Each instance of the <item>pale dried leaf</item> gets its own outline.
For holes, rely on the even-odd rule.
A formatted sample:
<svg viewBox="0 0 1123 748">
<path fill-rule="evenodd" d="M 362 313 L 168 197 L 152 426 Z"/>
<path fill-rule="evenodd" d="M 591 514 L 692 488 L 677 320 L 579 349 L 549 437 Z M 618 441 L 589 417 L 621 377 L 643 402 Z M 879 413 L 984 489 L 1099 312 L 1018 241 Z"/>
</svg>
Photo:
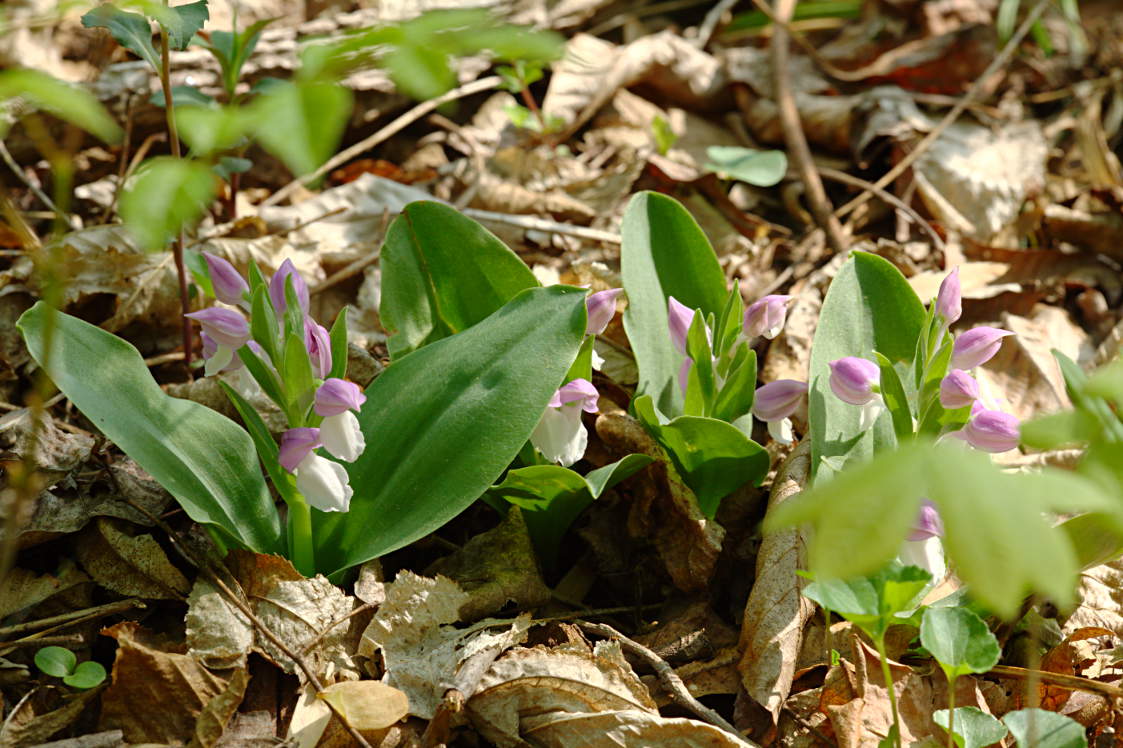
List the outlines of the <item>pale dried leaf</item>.
<svg viewBox="0 0 1123 748">
<path fill-rule="evenodd" d="M 60 592 L 82 583 L 90 581 L 89 577 L 84 573 L 70 559 L 62 559 L 56 573 L 40 575 L 28 570 L 16 567 L 11 569 L 0 581 L 0 618 L 4 618 L 18 611 L 32 607 Z"/>
<path fill-rule="evenodd" d="M 60 429 L 52 418 L 46 418 L 36 432 L 34 444 L 34 469 L 41 472 L 48 486 L 58 482 L 89 460 L 95 441 L 88 435 L 74 433 Z M 32 431 L 32 419 L 30 411 L 25 407 L 4 414 L 0 419 L 0 455 L 4 455 L 4 459 L 25 459 L 32 444 L 29 440 Z"/>
<path fill-rule="evenodd" d="M 191 582 L 171 563 L 163 549 L 150 534 L 130 535 L 128 531 L 131 526 L 119 520 L 100 518 L 84 531 L 75 545 L 75 553 L 79 561 L 94 580 L 104 587 L 122 595 L 158 599 L 182 599 L 191 590 Z"/>
<path fill-rule="evenodd" d="M 319 693 L 318 697 L 328 703 L 353 727 L 363 733 L 388 728 L 409 714 L 409 703 L 406 694 L 399 690 L 379 681 L 364 680 L 339 683 L 329 686 Z"/>
<path fill-rule="evenodd" d="M 1085 627 L 1097 627 L 1113 631 L 1117 637 L 1123 638 L 1123 558 L 1085 570 L 1081 573 L 1078 594 L 1079 603 L 1066 620 L 1062 630 L 1066 635 Z"/>
<path fill-rule="evenodd" d="M 264 597 L 254 600 L 254 610 L 263 625 L 276 635 L 292 652 L 302 652 L 311 646 L 311 650 L 304 653 L 304 660 L 320 677 L 331 678 L 358 679 L 359 673 L 352 657 L 357 644 L 354 619 L 348 618 L 356 606 L 355 598 L 347 595 L 320 574 L 313 578 L 296 581 L 281 581 Z M 304 677 L 303 671 L 270 640 L 258 633 L 256 648 L 288 672 L 294 672 Z"/>
<path fill-rule="evenodd" d="M 200 576 L 193 586 L 187 600 L 188 608 L 185 618 L 186 638 L 190 653 L 208 666 L 219 669 L 245 665 L 246 657 L 252 649 L 255 640 L 254 629 L 249 619 L 225 598 L 223 594 L 206 579 Z"/>
<path fill-rule="evenodd" d="M 103 689 L 96 688 L 77 694 L 57 709 L 34 715 L 25 720 L 16 712 L 5 719 L 0 729 L 0 748 L 19 748 L 40 745 L 65 728 L 71 725 L 79 718 L 90 702 L 101 695 Z"/>
<path fill-rule="evenodd" d="M 750 748 L 751 744 L 714 726 L 699 721 L 683 718 L 670 718 L 637 710 L 620 710 L 595 713 L 577 714 L 558 712 L 529 716 L 523 719 L 523 735 L 534 744 L 550 748 L 699 748 Z"/>
<path fill-rule="evenodd" d="M 771 713 L 775 722 L 790 691 L 802 642 L 804 626 L 814 611 L 814 605 L 800 593 L 806 581 L 796 573 L 807 565 L 805 543 L 801 529 L 795 528 L 765 535 L 758 552 L 756 578 L 745 607 L 741 633 L 742 657 L 738 665 L 746 692 Z M 810 446 L 806 439 L 791 454 L 777 472 L 769 500 L 769 509 L 799 495 L 808 481 Z"/>
<path fill-rule="evenodd" d="M 223 690 L 208 701 L 197 717 L 191 742 L 188 744 L 189 748 L 209 748 L 217 743 L 224 734 L 226 725 L 242 703 L 250 678 L 249 672 L 244 667 L 235 670 Z"/>
</svg>

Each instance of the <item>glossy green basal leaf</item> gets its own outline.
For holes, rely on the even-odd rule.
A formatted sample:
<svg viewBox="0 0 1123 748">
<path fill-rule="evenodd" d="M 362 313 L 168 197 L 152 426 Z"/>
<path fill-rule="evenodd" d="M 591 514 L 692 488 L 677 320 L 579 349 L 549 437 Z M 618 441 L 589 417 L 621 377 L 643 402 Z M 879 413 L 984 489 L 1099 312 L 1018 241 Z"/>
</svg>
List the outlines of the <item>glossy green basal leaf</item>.
<svg viewBox="0 0 1123 748">
<path fill-rule="evenodd" d="M 489 489 L 489 494 L 521 509 L 532 541 L 542 563 L 549 568 L 555 567 L 561 542 L 568 529 L 581 512 L 605 491 L 652 462 L 653 458 L 640 454 L 631 454 L 615 462 L 597 469 L 584 476 L 570 469 L 555 465 L 537 465 L 509 471 L 502 482 Z"/>
<path fill-rule="evenodd" d="M 281 523 L 258 466 L 258 459 L 251 437 L 231 420 L 198 403 L 168 396 L 157 385 L 137 350 L 120 338 L 72 316 L 56 312 L 52 349 L 44 367 L 55 384 L 88 419 L 175 497 L 190 518 L 198 522 L 217 526 L 230 538 L 252 550 L 263 553 L 283 553 Z M 50 310 L 39 301 L 16 322 L 32 355 L 42 367 L 46 358 L 44 332 Z"/>
<path fill-rule="evenodd" d="M 896 444 L 892 420 L 888 415 L 879 419 L 873 428 L 861 433 L 858 428 L 860 408 L 843 402 L 834 395 L 829 386 L 829 363 L 849 355 L 874 360 L 874 351 L 878 351 L 893 363 L 911 361 L 925 318 L 924 307 L 900 272 L 886 260 L 868 253 L 853 252 L 832 282 L 824 301 L 813 343 L 810 366 L 809 421 L 812 439 L 812 470 L 815 475 L 828 464 L 830 470 L 837 470 L 848 461 L 867 459 L 874 451 Z"/>
<path fill-rule="evenodd" d="M 953 738 L 959 748 L 984 748 L 998 742 L 1007 735 L 1008 729 L 999 720 L 975 707 L 957 707 L 954 711 L 954 721 L 952 725 Z M 949 723 L 949 711 L 944 708 L 933 713 L 933 721 L 947 730 Z"/>
<path fill-rule="evenodd" d="M 635 354 L 639 372 L 637 394 L 650 394 L 661 412 L 671 416 L 682 414 L 683 395 L 676 378 L 684 356 L 674 347 L 668 328 L 667 299 L 671 295 L 691 309 L 701 309 L 704 315 L 720 316 L 727 298 L 725 279 L 718 260 L 704 234 L 687 210 L 672 198 L 653 192 L 642 192 L 630 200 L 622 222 L 621 273 L 629 304 L 623 316 L 625 329 Z"/>
<path fill-rule="evenodd" d="M 313 513 L 318 565 L 324 573 L 336 573 L 401 547 L 444 525 L 486 491 L 525 444 L 580 347 L 586 324 L 585 289 L 560 286 L 525 290 L 490 317 L 462 333 L 424 347 L 392 364 L 366 389 L 367 401 L 359 416 L 367 447 L 361 458 L 347 467 L 355 494 L 348 514 Z"/>
<path fill-rule="evenodd" d="M 274 85 L 251 106 L 251 114 L 254 133 L 265 148 L 282 160 L 295 175 L 311 173 L 335 152 L 352 109 L 352 96 L 349 90 L 337 84 L 309 81 L 287 81 Z"/>
<path fill-rule="evenodd" d="M 732 424 L 712 418 L 696 416 L 682 416 L 661 424 L 649 396 L 641 396 L 633 402 L 636 417 L 666 450 L 684 481 L 696 495 L 700 509 L 709 519 L 714 517 L 721 500 L 748 482 L 759 483 L 767 473 L 770 463 L 768 453 Z"/>
<path fill-rule="evenodd" d="M 14 98 L 26 99 L 36 106 L 93 134 L 108 143 L 116 143 L 122 138 L 122 131 L 95 96 L 85 89 L 66 83 L 38 70 L 19 68 L 0 71 L 0 102 Z M 0 138 L 6 137 L 9 123 L 5 117 L 0 123 Z"/>
<path fill-rule="evenodd" d="M 215 179 L 207 164 L 164 156 L 145 162 L 128 182 L 120 197 L 120 211 L 122 218 L 141 246 L 148 251 L 160 250 L 181 229 L 193 223 L 202 216 L 215 194 Z"/>
<path fill-rule="evenodd" d="M 964 607 L 938 607 L 925 610 L 920 627 L 920 642 L 938 662 L 949 680 L 965 674 L 987 672 L 997 664 L 1001 654 L 1001 649 L 994 635 L 978 615 Z"/>
<path fill-rule="evenodd" d="M 152 28 L 148 18 L 141 14 L 122 10 L 107 2 L 88 12 L 81 18 L 82 26 L 90 28 L 105 27 L 117 42 L 147 62 L 157 71 L 160 67 L 160 56 L 152 42 Z"/>
<path fill-rule="evenodd" d="M 445 204 L 420 200 L 407 206 L 391 225 L 381 251 L 382 285 L 380 317 L 390 335 L 388 345 L 392 357 L 398 358 L 419 347 L 464 330 L 489 316 L 522 290 L 540 285 L 537 279 L 521 259 L 501 241 L 478 223 Z"/>
<path fill-rule="evenodd" d="M 1029 708 L 1006 714 L 1002 720 L 1016 740 L 1018 748 L 1086 748 L 1087 742 L 1084 728 L 1081 724 L 1070 718 L 1055 712 L 1034 708 Z"/>
<path fill-rule="evenodd" d="M 770 512 L 764 524 L 767 531 L 808 522 L 816 529 L 809 542 L 809 565 L 818 578 L 851 578 L 874 571 L 896 555 L 918 513 L 921 497 L 929 497 L 937 506 L 945 527 L 944 545 L 961 578 L 970 585 L 972 595 L 1003 617 L 1014 617 L 1025 594 L 1038 590 L 1063 605 L 1072 599 L 1078 560 L 1065 533 L 1051 524 L 1048 513 L 1098 511 L 1119 525 L 1119 505 L 1098 486 L 1082 476 L 1048 468 L 1037 474 L 1004 474 L 986 456 L 955 444 L 939 444 L 918 440 L 819 482 L 813 488 Z"/>
</svg>

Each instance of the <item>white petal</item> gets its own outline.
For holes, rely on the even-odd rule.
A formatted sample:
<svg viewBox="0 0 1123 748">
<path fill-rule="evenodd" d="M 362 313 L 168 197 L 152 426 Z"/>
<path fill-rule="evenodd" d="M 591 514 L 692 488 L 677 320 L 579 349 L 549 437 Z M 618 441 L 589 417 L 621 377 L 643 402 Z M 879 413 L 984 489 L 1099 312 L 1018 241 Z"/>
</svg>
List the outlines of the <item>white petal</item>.
<svg viewBox="0 0 1123 748">
<path fill-rule="evenodd" d="M 336 458 L 349 462 L 354 462 L 362 453 L 365 448 L 365 439 L 356 416 L 352 411 L 348 410 L 341 414 L 324 418 L 320 426 L 320 435 L 324 448 Z"/>
<path fill-rule="evenodd" d="M 601 371 L 605 360 L 595 349 L 591 351 L 591 368 L 597 371 Z"/>
<path fill-rule="evenodd" d="M 898 557 L 903 564 L 917 566 L 932 574 L 934 584 L 941 582 L 946 574 L 946 562 L 941 540 L 937 535 L 923 540 L 915 541 L 905 541 L 902 545 Z"/>
<path fill-rule="evenodd" d="M 858 427 L 859 431 L 864 431 L 873 426 L 876 421 L 885 409 L 884 403 L 880 396 L 876 396 L 868 402 L 860 407 L 860 414 Z"/>
<path fill-rule="evenodd" d="M 210 376 L 222 371 L 232 360 L 234 353 L 234 349 L 227 345 L 219 344 L 215 352 L 206 362 L 204 372 L 206 376 Z"/>
<path fill-rule="evenodd" d="M 348 477 L 343 466 L 312 453 L 311 453 L 299 463 L 295 472 L 297 488 L 310 506 L 325 512 L 337 511 L 344 512 L 348 511 L 353 492 L 348 482 Z"/>
<path fill-rule="evenodd" d="M 788 417 L 780 420 L 767 422 L 768 431 L 772 438 L 779 443 L 784 444 L 791 444 L 793 440 L 792 422 Z"/>
<path fill-rule="evenodd" d="M 569 466 L 581 459 L 587 446 L 587 432 L 581 421 L 581 408 L 572 406 L 564 406 L 560 408 L 547 408 L 531 436 L 531 442 L 547 459 L 563 466 Z"/>
</svg>

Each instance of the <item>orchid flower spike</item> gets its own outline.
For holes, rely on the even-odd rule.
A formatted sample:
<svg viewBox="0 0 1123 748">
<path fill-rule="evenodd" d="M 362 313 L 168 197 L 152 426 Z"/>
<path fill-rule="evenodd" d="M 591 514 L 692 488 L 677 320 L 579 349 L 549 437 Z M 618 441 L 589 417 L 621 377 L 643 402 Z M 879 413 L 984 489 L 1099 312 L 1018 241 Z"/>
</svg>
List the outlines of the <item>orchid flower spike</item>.
<svg viewBox="0 0 1123 748">
<path fill-rule="evenodd" d="M 309 318 L 305 318 L 305 344 L 311 361 L 313 374 L 318 378 L 325 378 L 332 369 L 331 341 L 328 330 Z"/>
<path fill-rule="evenodd" d="M 278 314 L 283 314 L 287 306 L 287 301 L 285 296 L 286 278 L 291 275 L 293 280 L 293 287 L 302 311 L 307 315 L 310 303 L 309 291 L 305 281 L 290 259 L 286 259 L 271 278 L 269 285 L 269 295 L 273 305 Z"/>
<path fill-rule="evenodd" d="M 952 434 L 962 438 L 975 448 L 990 453 L 1002 453 L 1016 448 L 1020 441 L 1019 422 L 1017 418 L 1009 414 L 996 410 L 990 410 L 977 401 L 971 417 L 962 430 Z"/>
<path fill-rule="evenodd" d="M 808 390 L 807 383 L 789 379 L 783 379 L 764 385 L 756 390 L 752 412 L 755 417 L 767 423 L 768 430 L 773 439 L 784 444 L 790 444 L 793 440 L 793 436 L 790 417 L 797 411 Z"/>
<path fill-rule="evenodd" d="M 957 265 L 943 280 L 938 291 L 935 310 L 944 320 L 944 324 L 949 326 L 958 320 L 962 313 L 962 305 L 961 288 L 959 278 L 959 269 Z"/>
<path fill-rule="evenodd" d="M 566 467 L 575 463 L 583 456 L 587 445 L 587 432 L 581 420 L 581 412 L 597 413 L 598 394 L 593 384 L 586 379 L 575 379 L 565 384 L 555 392 L 530 438 L 532 445 L 549 460 Z"/>
<path fill-rule="evenodd" d="M 365 439 L 356 415 L 361 408 L 366 399 L 358 385 L 339 378 L 329 378 L 318 388 L 315 398 L 314 411 L 323 418 L 319 431 L 324 448 L 336 458 L 352 463 L 361 455 L 365 448 Z"/>
<path fill-rule="evenodd" d="M 224 303 L 236 306 L 249 307 L 244 295 L 250 290 L 248 284 L 231 263 L 225 259 L 204 251 L 202 253 L 207 265 L 215 297 Z"/>
<path fill-rule="evenodd" d="M 1015 334 L 1012 332 L 993 327 L 981 326 L 973 328 L 962 333 L 955 339 L 951 361 L 952 367 L 965 370 L 972 369 L 990 360 L 1000 349 L 1002 338 Z"/>
<path fill-rule="evenodd" d="M 593 293 L 588 296 L 586 301 L 587 309 L 587 320 L 586 335 L 598 335 L 604 332 L 615 314 L 616 308 L 616 299 L 623 290 L 622 288 L 613 288 Z"/>
<path fill-rule="evenodd" d="M 913 526 L 911 533 L 901 547 L 898 557 L 903 564 L 917 566 L 929 572 L 936 583 L 942 581 L 947 571 L 946 561 L 941 539 L 944 533 L 941 519 L 935 505 L 926 497 L 922 503 L 917 519 Z"/>
<path fill-rule="evenodd" d="M 969 374 L 961 369 L 954 369 L 940 382 L 939 400 L 944 409 L 953 410 L 970 406 L 979 399 L 979 382 Z"/>
<path fill-rule="evenodd" d="M 743 327 L 745 335 L 750 339 L 762 336 L 768 339 L 774 339 L 783 328 L 786 320 L 787 310 L 794 297 L 787 295 L 767 295 L 750 305 L 745 311 Z"/>
<path fill-rule="evenodd" d="M 200 323 L 202 331 L 216 344 L 211 356 L 206 358 L 205 374 L 209 376 L 225 369 L 231 362 L 237 349 L 246 344 L 250 338 L 250 331 L 248 323 L 240 313 L 234 310 L 216 307 L 212 307 L 184 315 Z"/>
<path fill-rule="evenodd" d="M 322 444 L 320 428 L 291 428 L 283 434 L 279 452 L 279 463 L 287 470 L 295 474 L 297 488 L 310 506 L 325 512 L 348 512 L 353 491 L 349 484 L 347 474 L 343 466 L 317 455 L 314 450 Z"/>
<path fill-rule="evenodd" d="M 883 409 L 884 405 L 879 393 L 880 369 L 876 364 L 866 359 L 850 356 L 828 363 L 831 370 L 829 385 L 834 394 L 846 403 L 862 407 L 859 422 L 859 429 L 864 430 L 872 426 Z"/>
</svg>

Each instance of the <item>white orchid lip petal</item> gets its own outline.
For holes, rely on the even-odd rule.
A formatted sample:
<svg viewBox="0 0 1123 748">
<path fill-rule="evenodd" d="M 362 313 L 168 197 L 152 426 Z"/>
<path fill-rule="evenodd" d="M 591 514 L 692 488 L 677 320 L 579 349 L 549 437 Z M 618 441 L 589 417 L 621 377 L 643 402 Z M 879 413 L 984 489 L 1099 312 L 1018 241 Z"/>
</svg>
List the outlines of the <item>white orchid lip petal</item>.
<svg viewBox="0 0 1123 748">
<path fill-rule="evenodd" d="M 346 471 L 343 466 L 310 452 L 295 469 L 297 488 L 310 506 L 324 512 L 347 512 L 353 494 Z"/>
<path fill-rule="evenodd" d="M 349 462 L 353 462 L 361 455 L 365 448 L 365 439 L 358 420 L 353 412 L 347 410 L 342 413 L 324 418 L 320 426 L 320 437 L 324 448 L 334 457 Z"/>
<path fill-rule="evenodd" d="M 565 467 L 572 465 L 583 457 L 587 444 L 587 432 L 581 420 L 581 409 L 574 407 L 564 407 L 560 408 L 548 407 L 541 417 L 530 438 L 532 445 L 550 461 Z"/>
</svg>

